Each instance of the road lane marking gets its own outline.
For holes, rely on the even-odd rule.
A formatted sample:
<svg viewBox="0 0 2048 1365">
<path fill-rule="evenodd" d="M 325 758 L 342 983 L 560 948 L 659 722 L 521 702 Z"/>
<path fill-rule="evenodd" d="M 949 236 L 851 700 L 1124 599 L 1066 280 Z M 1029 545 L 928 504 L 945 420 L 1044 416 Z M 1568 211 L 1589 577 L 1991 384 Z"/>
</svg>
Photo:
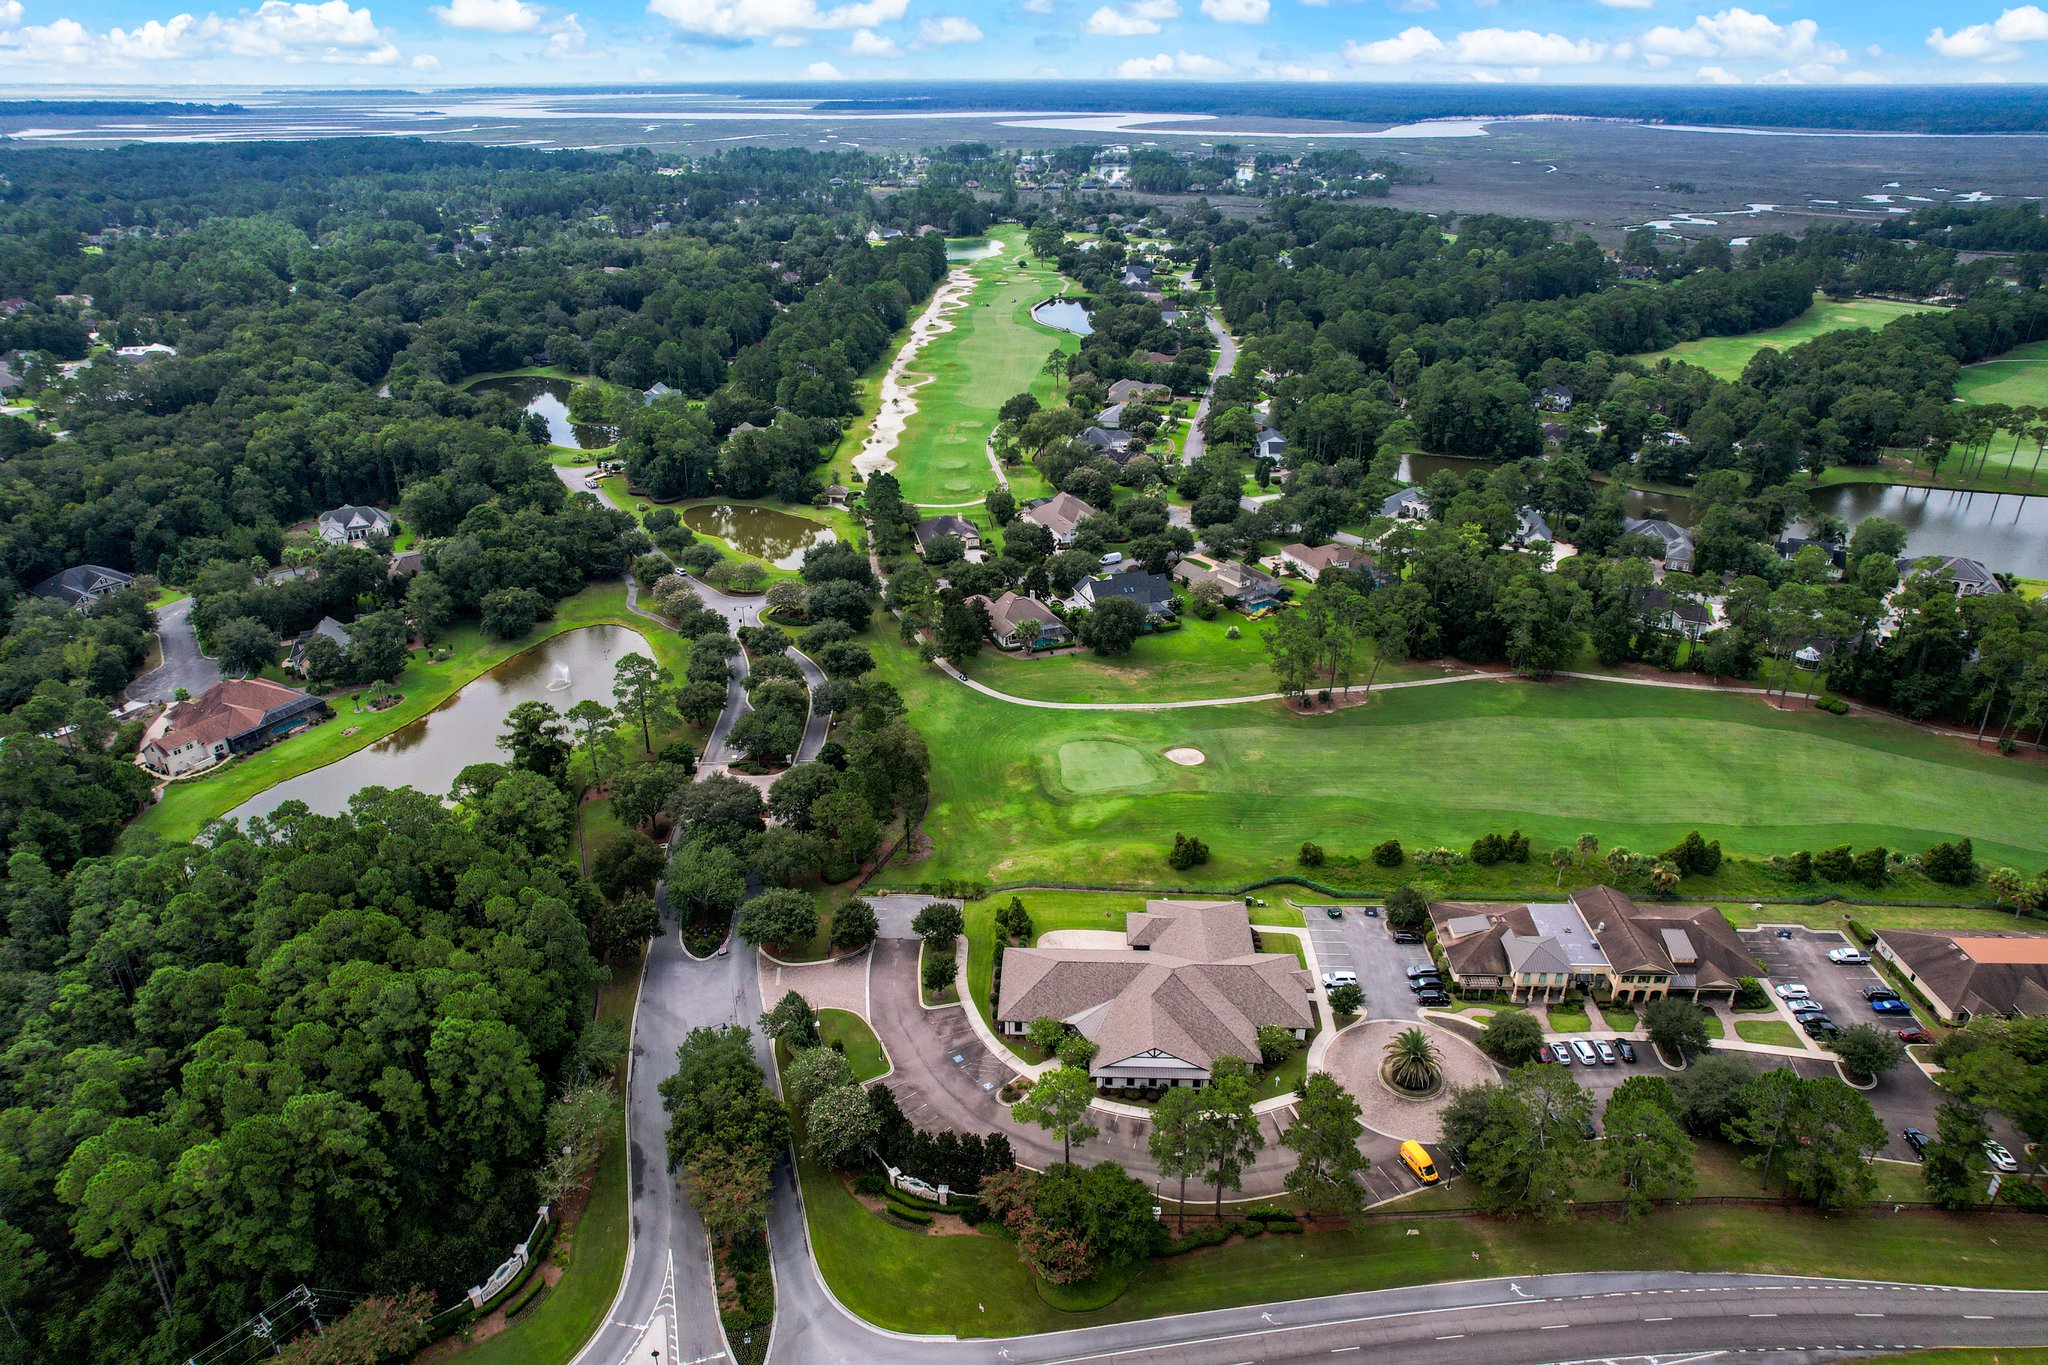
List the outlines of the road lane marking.
<svg viewBox="0 0 2048 1365">
<path fill-rule="evenodd" d="M 1542 1325 L 1537 1330 L 1563 1330 L 1570 1327 L 1570 1323 L 1562 1323 L 1560 1324 Z"/>
<path fill-rule="evenodd" d="M 1355 1352 L 1361 1349 L 1358 1345 L 1338 1348 L 1332 1348 L 1330 1354 L 1338 1354 Z"/>
<path fill-rule="evenodd" d="M 1658 1316 L 1656 1317 L 1647 1317 L 1641 1320 L 1647 1322 L 1668 1322 L 1674 1319 L 1669 1316 Z"/>
</svg>

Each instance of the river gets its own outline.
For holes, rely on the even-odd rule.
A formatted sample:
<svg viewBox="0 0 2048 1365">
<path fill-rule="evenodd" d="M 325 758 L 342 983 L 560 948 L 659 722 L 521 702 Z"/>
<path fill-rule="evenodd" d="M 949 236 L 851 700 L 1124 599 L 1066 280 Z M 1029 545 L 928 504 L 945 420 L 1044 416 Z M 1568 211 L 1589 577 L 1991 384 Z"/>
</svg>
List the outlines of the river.
<svg viewBox="0 0 2048 1365">
<path fill-rule="evenodd" d="M 505 715 L 519 702 L 542 700 L 563 711 L 585 699 L 611 704 L 617 659 L 625 653 L 651 654 L 645 639 L 632 630 L 610 625 L 582 628 L 557 635 L 476 678 L 426 716 L 380 740 L 326 766 L 283 781 L 232 810 L 228 816 L 241 820 L 268 813 L 287 800 L 304 801 L 316 814 L 342 814 L 354 792 L 368 786 L 409 786 L 439 796 L 446 794 L 463 768 L 475 763 L 503 761 L 507 756 L 496 745 Z M 352 724 L 351 701 L 341 698 L 329 727 Z"/>
</svg>

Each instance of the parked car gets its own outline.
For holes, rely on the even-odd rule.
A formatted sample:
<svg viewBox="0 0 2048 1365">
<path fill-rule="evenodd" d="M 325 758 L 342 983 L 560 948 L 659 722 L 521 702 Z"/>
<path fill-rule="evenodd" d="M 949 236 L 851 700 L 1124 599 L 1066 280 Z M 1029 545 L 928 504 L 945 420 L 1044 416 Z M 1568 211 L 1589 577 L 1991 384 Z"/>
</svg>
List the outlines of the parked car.
<svg viewBox="0 0 2048 1365">
<path fill-rule="evenodd" d="M 1786 982 L 1775 986 L 1774 990 L 1780 998 L 1789 999 L 1808 996 L 1810 993 L 1805 985 L 1799 982 Z"/>
<path fill-rule="evenodd" d="M 1590 1120 L 1582 1116 L 1579 1120 L 1579 1125 L 1583 1137 L 1589 1141 L 1595 1140 L 1598 1136 L 1596 1129 Z"/>
<path fill-rule="evenodd" d="M 1782 940 L 1791 940 L 1793 937 L 1793 931 L 1788 927 L 1781 927 L 1776 930 L 1776 937 Z"/>
<path fill-rule="evenodd" d="M 1570 1066 L 1573 1060 L 1570 1049 L 1566 1043 L 1560 1041 L 1550 1045 L 1552 1060 L 1561 1065 Z"/>
<path fill-rule="evenodd" d="M 1324 972 L 1322 978 L 1325 987 L 1333 989 L 1345 985 L 1359 985 L 1359 979 L 1355 971 L 1347 969 L 1333 969 Z"/>
<path fill-rule="evenodd" d="M 1397 930 L 1392 931 L 1392 940 L 1397 944 L 1412 945 L 1424 943 L 1423 935 L 1412 930 Z"/>
<path fill-rule="evenodd" d="M 1450 1006 L 1452 1002 L 1450 996 L 1440 989 L 1432 988 L 1419 993 L 1417 1000 L 1418 1005 L 1426 1007 L 1443 1008 Z"/>
<path fill-rule="evenodd" d="M 1891 988 L 1880 984 L 1862 988 L 1862 997 L 1869 1001 L 1874 1001 L 1884 999 L 1899 999 L 1897 992 Z"/>
<path fill-rule="evenodd" d="M 1576 1059 L 1581 1066 L 1592 1066 L 1597 1065 L 1599 1060 L 1598 1055 L 1588 1041 L 1581 1039 L 1572 1039 L 1569 1044 Z"/>
<path fill-rule="evenodd" d="M 1335 905 L 1331 905 L 1327 907 L 1325 912 L 1327 917 L 1333 920 L 1341 920 L 1343 917 L 1343 910 L 1341 906 Z"/>
<path fill-rule="evenodd" d="M 1930 1140 L 1927 1134 L 1915 1127 L 1907 1126 L 1902 1131 L 1902 1136 L 1907 1145 L 1918 1155 L 1923 1155 Z"/>
<path fill-rule="evenodd" d="M 1786 1002 L 1788 1009 L 1796 1019 L 1807 1016 L 1826 1013 L 1824 1007 L 1818 1002 L 1809 997 L 1803 997 Z"/>
<path fill-rule="evenodd" d="M 1841 965 L 1864 965 L 1870 961 L 1868 955 L 1853 947 L 1841 947 L 1829 951 L 1827 955 L 1831 962 Z"/>
<path fill-rule="evenodd" d="M 1434 962 L 1412 965 L 1406 969 L 1406 975 L 1411 981 L 1424 976 L 1441 976 L 1440 970 Z"/>
<path fill-rule="evenodd" d="M 1622 1062 L 1633 1065 L 1638 1060 L 1636 1051 L 1630 1041 L 1625 1039 L 1618 1039 L 1614 1044 Z"/>
<path fill-rule="evenodd" d="M 1442 979 L 1434 975 L 1410 979 L 1410 990 L 1419 994 L 1426 992 L 1440 992 L 1444 989 Z"/>
<path fill-rule="evenodd" d="M 1378 918 L 1381 913 L 1381 907 L 1374 905 L 1368 905 L 1363 908 L 1362 912 L 1365 917 L 1374 918 Z"/>
<path fill-rule="evenodd" d="M 1910 1045 L 1917 1044 L 1933 1044 L 1936 1040 L 1934 1035 L 1926 1029 L 1916 1025 L 1911 1027 L 1898 1030 L 1897 1035 L 1902 1042 Z"/>
<path fill-rule="evenodd" d="M 1880 1014 L 1911 1014 L 1910 1005 L 1895 997 L 1870 1000 L 1870 1006 L 1873 1011 Z"/>
<path fill-rule="evenodd" d="M 1812 1014 L 1802 1018 L 1800 1022 L 1807 1035 L 1819 1041 L 1840 1036 L 1841 1029 L 1823 1014 Z"/>
<path fill-rule="evenodd" d="M 1594 1046 L 1600 1061 L 1604 1065 L 1615 1065 L 1618 1060 L 1618 1055 L 1610 1041 L 1604 1039 L 1595 1041 Z"/>
<path fill-rule="evenodd" d="M 1409 1140 L 1403 1142 L 1399 1150 L 1399 1158 L 1411 1171 L 1420 1182 L 1426 1185 L 1437 1183 L 1439 1175 L 1427 1150 L 1417 1141 Z"/>
<path fill-rule="evenodd" d="M 2018 1172 L 2018 1163 L 2009 1150 L 1994 1140 L 1984 1142 L 1983 1150 L 1991 1165 L 1997 1170 L 2004 1173 Z"/>
<path fill-rule="evenodd" d="M 1551 1063 L 1555 1060 L 1550 1044 L 1540 1044 L 1534 1059 L 1539 1063 Z"/>
</svg>

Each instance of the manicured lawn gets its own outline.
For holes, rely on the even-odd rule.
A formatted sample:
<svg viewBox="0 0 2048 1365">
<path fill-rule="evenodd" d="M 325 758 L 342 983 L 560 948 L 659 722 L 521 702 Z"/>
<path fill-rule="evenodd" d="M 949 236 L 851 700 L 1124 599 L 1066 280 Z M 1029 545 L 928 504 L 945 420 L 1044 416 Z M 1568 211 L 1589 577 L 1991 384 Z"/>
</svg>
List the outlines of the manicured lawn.
<svg viewBox="0 0 2048 1365">
<path fill-rule="evenodd" d="M 517 641 L 487 641 L 473 623 L 456 628 L 443 643 L 453 651 L 440 662 L 427 662 L 417 652 L 396 684 L 405 701 L 385 712 L 335 718 L 209 776 L 168 785 L 161 801 L 144 812 L 130 828 L 176 842 L 189 841 L 204 824 L 281 781 L 331 763 L 430 713 L 460 688 L 503 661 L 565 631 L 598 624 L 616 624 L 639 632 L 648 642 L 655 659 L 677 678 L 683 674 L 688 655 L 675 634 L 626 611 L 623 583 L 598 583 L 556 605 L 556 616 Z"/>
<path fill-rule="evenodd" d="M 1800 1039 L 1791 1026 L 1775 1019 L 1757 1019 L 1753 1020 L 1737 1020 L 1735 1026 L 1738 1037 L 1743 1041 L 1756 1044 L 1792 1047 L 1801 1046 Z"/>
<path fill-rule="evenodd" d="M 1717 1040 L 1725 1038 L 1725 1027 L 1721 1018 L 1718 1014 L 1706 1013 L 1703 1020 L 1707 1037 L 1712 1040 Z"/>
<path fill-rule="evenodd" d="M 871 1027 L 859 1016 L 848 1011 L 836 1009 L 823 1009 L 819 1012 L 819 1025 L 822 1043 L 827 1046 L 838 1044 L 851 1065 L 856 1079 L 863 1082 L 884 1075 L 890 1068 L 884 1049 Z"/>
<path fill-rule="evenodd" d="M 1144 635 L 1125 656 L 1103 657 L 1086 650 L 1028 657 L 985 648 L 966 668 L 970 677 L 1007 694 L 1039 700 L 1105 702 L 1140 700 L 1183 700 L 1267 694 L 1277 690 L 1262 635 L 1272 624 L 1226 611 L 1210 622 L 1186 615 L 1180 628 Z M 1381 667 L 1377 682 L 1428 676 L 1438 671 L 1427 666 L 1404 664 Z M 1371 664 L 1362 654 L 1353 683 L 1361 686 Z M 1233 627 L 1240 638 L 1226 638 Z"/>
<path fill-rule="evenodd" d="M 1390 835 L 1408 847 L 1465 846 L 1482 833 L 1519 827 L 1541 851 L 1596 832 L 1602 846 L 1661 852 L 1696 827 L 1734 854 L 1759 855 L 1841 844 L 1917 849 L 1960 834 L 1974 838 L 1980 862 L 2032 868 L 2048 861 L 2048 770 L 1987 755 L 1883 719 L 1775 711 L 1748 697 L 1598 683 L 1487 681 L 1385 692 L 1369 706 L 1304 718 L 1274 703 L 1148 712 L 1074 712 L 1025 707 L 982 696 L 921 665 L 906 647 L 871 636 L 881 676 L 901 690 L 933 756 L 930 859 L 890 865 L 880 880 L 900 887 L 950 878 L 1226 888 L 1289 869 L 1302 841 L 1314 841 L 1334 855 L 1361 855 Z M 1212 860 L 1183 873 L 1165 865 L 1175 831 L 1206 839 Z M 1325 869 L 1330 884 L 1380 886 L 1415 876 L 1368 867 Z M 1528 890 L 1553 874 L 1538 864 L 1482 870 L 1513 877 Z M 1178 746 L 1202 750 L 1205 763 L 1183 768 L 1163 756 Z M 1706 878 L 1690 894 L 1721 900 Z"/>
<path fill-rule="evenodd" d="M 1956 395 L 1962 402 L 1978 404 L 2003 404 L 2011 406 L 2048 406 L 2048 342 L 2035 342 L 2011 350 L 1985 361 L 1964 368 L 1956 384 Z"/>
<path fill-rule="evenodd" d="M 1052 350 L 1077 351 L 1080 338 L 1033 321 L 1031 307 L 1073 288 L 1057 271 L 1034 262 L 1030 269 L 1018 268 L 1025 249 L 1021 230 L 1009 226 L 991 234 L 1005 241 L 1005 251 L 967 266 L 976 281 L 963 306 L 952 314 L 953 328 L 930 339 L 914 361 L 911 373 L 933 376 L 915 389 L 917 407 L 893 453 L 905 498 L 918 503 L 953 504 L 979 500 L 996 482 L 984 450 L 1002 402 L 1027 388 L 1046 403 L 1053 397 L 1053 379 L 1039 372 Z M 1045 491 L 1029 468 L 1010 472 L 1013 489 L 1021 499 Z"/>
<path fill-rule="evenodd" d="M 1805 313 L 1783 326 L 1730 337 L 1703 338 L 1660 351 L 1631 357 L 1649 366 L 1666 357 L 1701 367 L 1727 381 L 1738 378 L 1755 352 L 1768 347 L 1787 348 L 1811 340 L 1827 332 L 1862 327 L 1877 329 L 1902 316 L 1931 310 L 1925 305 L 1870 299 L 1855 299 L 1839 302 L 1816 297 L 1816 304 Z"/>
<path fill-rule="evenodd" d="M 1588 1033 L 1591 1028 L 1589 1016 L 1581 1007 L 1563 1005 L 1546 1006 L 1551 1030 L 1561 1033 Z"/>
<path fill-rule="evenodd" d="M 1779 1184 L 1766 1190 L 1758 1172 L 1743 1163 L 1743 1152 L 1730 1143 L 1706 1139 L 1695 1144 L 1693 1165 L 1696 1187 L 1693 1198 L 1751 1198 L 1785 1193 Z M 1882 1161 L 1870 1163 L 1877 1182 L 1872 1197 L 1875 1202 L 1925 1202 L 1927 1195 L 1918 1165 Z M 1393 1211 L 1458 1210 L 1471 1208 L 1472 1191 L 1461 1177 L 1419 1190 L 1393 1204 Z M 1625 1194 L 1618 1177 L 1594 1174 L 1577 1182 L 1576 1199 L 1582 1203 L 1622 1200 Z"/>
<path fill-rule="evenodd" d="M 1822 930 L 1847 930 L 1844 916 L 1852 916 L 1867 928 L 1996 930 L 2015 928 L 2014 914 L 1981 906 L 1892 904 L 1876 905 L 1834 903 L 1818 905 L 1764 903 L 1760 909 L 1746 902 L 1717 902 L 1730 923 L 1739 928 L 1752 928 L 1762 924 L 1796 924 Z M 2021 918 L 2018 927 L 2038 927 L 2031 918 Z"/>
<path fill-rule="evenodd" d="M 595 1331 L 614 1297 L 625 1268 L 629 1221 L 628 1149 L 622 1116 L 606 1139 L 587 1204 L 575 1228 L 569 1252 L 556 1252 L 557 1261 L 567 1258 L 561 1278 L 535 1309 L 508 1329 L 457 1355 L 467 1365 L 556 1365 L 570 1359 Z M 630 1033 L 638 988 L 638 963 L 613 965 L 614 978 L 599 989 L 599 1017 L 619 1019 Z"/>
</svg>

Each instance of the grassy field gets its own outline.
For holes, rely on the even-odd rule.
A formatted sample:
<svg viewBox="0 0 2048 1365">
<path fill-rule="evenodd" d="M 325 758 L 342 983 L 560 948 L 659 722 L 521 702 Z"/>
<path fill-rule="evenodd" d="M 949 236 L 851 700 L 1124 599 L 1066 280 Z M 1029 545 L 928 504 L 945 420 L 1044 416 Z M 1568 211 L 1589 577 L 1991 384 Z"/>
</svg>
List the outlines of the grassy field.
<svg viewBox="0 0 2048 1365">
<path fill-rule="evenodd" d="M 537 1307 L 513 1326 L 454 1356 L 469 1365 L 556 1365 L 571 1358 L 596 1329 L 613 1299 L 625 1269 L 629 1221 L 628 1147 L 622 1114 L 605 1143 L 587 1204 L 575 1228 L 569 1250 L 555 1252 L 557 1262 L 566 1261 L 561 1278 Z M 615 965 L 613 979 L 599 989 L 598 1013 L 601 1018 L 618 1019 L 630 1034 L 639 982 L 638 964 Z"/>
<path fill-rule="evenodd" d="M 1778 327 L 1730 337 L 1703 338 L 1656 352 L 1631 357 L 1649 366 L 1664 358 L 1696 365 L 1725 380 L 1738 379 L 1753 354 L 1767 347 L 1788 348 L 1832 331 L 1861 327 L 1876 329 L 1902 316 L 1931 310 L 1927 305 L 1872 299 L 1853 299 L 1842 303 L 1817 297 L 1815 305 L 1799 317 Z"/>
<path fill-rule="evenodd" d="M 1011 226 L 991 234 L 1005 242 L 1006 251 L 966 266 L 977 282 L 953 316 L 954 328 L 931 338 L 914 362 L 912 373 L 935 376 L 916 390 L 917 411 L 911 416 L 893 455 L 906 499 L 933 505 L 975 501 L 996 484 L 985 450 L 1002 402 L 1028 388 L 1046 402 L 1053 395 L 1053 380 L 1039 371 L 1051 350 L 1078 350 L 1079 338 L 1034 322 L 1030 307 L 1063 292 L 1066 283 L 1056 270 L 1035 263 L 1028 270 L 1019 267 L 1023 233 Z M 1029 469 L 1011 472 L 1013 489 L 1021 499 L 1045 491 Z"/>
<path fill-rule="evenodd" d="M 1053 701 L 1182 700 L 1263 694 L 1276 690 L 1262 636 L 1269 625 L 1227 610 L 1211 622 L 1184 615 L 1182 628 L 1141 637 L 1127 656 L 1105 658 L 1086 651 L 1026 658 L 987 648 L 965 670 L 976 680 L 1011 695 Z M 1425 665 L 1401 664 L 1381 668 L 1378 681 L 1428 676 L 1440 671 Z M 1370 664 L 1362 659 L 1355 680 L 1361 684 Z M 1240 634 L 1235 641 L 1226 637 L 1233 626 Z"/>
<path fill-rule="evenodd" d="M 635 630 L 647 639 L 658 663 L 680 677 L 688 656 L 676 635 L 626 611 L 623 583 L 597 584 L 557 604 L 555 617 L 517 641 L 487 641 L 473 623 L 453 629 L 443 643 L 453 652 L 439 662 L 428 662 L 416 654 L 396 683 L 405 700 L 391 710 L 329 721 L 204 778 L 169 784 L 161 800 L 140 816 L 131 828 L 176 842 L 189 841 L 206 823 L 283 780 L 337 761 L 431 712 L 460 688 L 503 661 L 560 633 L 590 625 L 615 624 Z"/>
<path fill-rule="evenodd" d="M 1069 1314 L 1045 1303 L 1005 1242 L 990 1236 L 933 1236 L 890 1225 L 860 1205 L 837 1179 L 804 1162 L 803 1191 L 818 1261 L 834 1294 L 854 1313 L 893 1331 L 981 1336 L 1041 1332 L 1245 1304 L 1444 1281 L 1603 1269 L 1757 1272 L 1890 1278 L 2002 1288 L 2048 1288 L 2048 1221 L 1982 1221 L 1936 1214 L 1831 1218 L 1774 1210 L 1718 1207 L 1660 1211 L 1631 1226 L 1592 1218 L 1557 1226 L 1464 1219 L 1384 1222 L 1314 1230 L 1305 1236 L 1271 1236 L 1153 1263 L 1107 1308 Z"/>
<path fill-rule="evenodd" d="M 1757 855 L 1845 843 L 1914 849 L 1960 834 L 1974 838 L 1980 862 L 2033 868 L 2048 861 L 2048 773 L 1879 719 L 1775 711 L 1748 697 L 1584 682 L 1479 682 L 1388 692 L 1368 707 L 1302 718 L 1273 703 L 1150 712 L 1063 712 L 999 702 L 958 686 L 891 641 L 875 648 L 882 676 L 901 690 L 932 753 L 931 858 L 891 864 L 881 879 L 896 886 L 959 877 L 1140 886 L 1232 886 L 1288 869 L 1304 839 L 1352 856 L 1393 835 L 1409 847 L 1465 846 L 1483 832 L 1519 826 L 1542 851 L 1593 831 L 1603 847 L 1660 852 L 1696 826 L 1731 853 Z M 1164 857 L 1177 830 L 1207 840 L 1211 862 L 1184 873 L 1167 868 Z M 1335 884 L 1380 884 L 1396 878 L 1369 867 L 1322 875 Z M 1162 756 L 1171 747 L 1199 748 L 1206 762 L 1182 768 Z M 1691 894 L 1714 899 L 1710 881 Z M 1523 882 L 1549 874 L 1522 868 Z"/>
<path fill-rule="evenodd" d="M 2019 347 L 1975 365 L 1966 367 L 1957 381 L 1956 394 L 1962 402 L 1977 404 L 2004 404 L 2012 406 L 2048 406 L 2048 340 Z"/>
<path fill-rule="evenodd" d="M 2016 923 L 2012 912 L 1967 905 L 1853 905 L 1836 901 L 1815 905 L 1763 903 L 1759 910 L 1753 902 L 1717 902 L 1731 924 L 1741 929 L 1767 924 L 1795 924 L 1823 930 L 1846 930 L 1845 919 L 1850 916 L 1870 929 L 2012 929 Z M 2022 927 L 2030 927 L 2034 921 L 2022 921 Z"/>
<path fill-rule="evenodd" d="M 838 1043 L 852 1067 L 856 1080 L 863 1082 L 882 1076 L 890 1070 L 890 1064 L 880 1041 L 870 1026 L 859 1016 L 848 1011 L 827 1008 L 818 1011 L 821 1040 L 826 1047 Z"/>
<path fill-rule="evenodd" d="M 1800 1046 L 1800 1039 L 1791 1026 L 1774 1019 L 1736 1020 L 1735 1027 L 1739 1039 L 1752 1044 L 1792 1047 Z"/>
</svg>

